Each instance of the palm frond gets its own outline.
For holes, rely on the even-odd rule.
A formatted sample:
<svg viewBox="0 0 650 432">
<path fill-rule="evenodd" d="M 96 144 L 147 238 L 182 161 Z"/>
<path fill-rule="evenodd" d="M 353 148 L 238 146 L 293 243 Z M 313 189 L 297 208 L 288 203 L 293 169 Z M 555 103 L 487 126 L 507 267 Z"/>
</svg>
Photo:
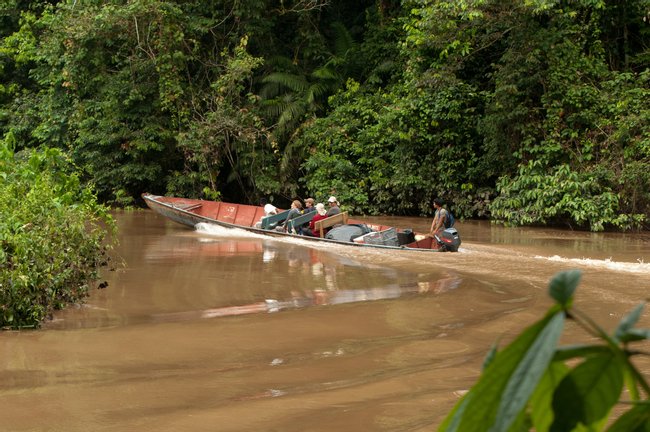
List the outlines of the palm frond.
<svg viewBox="0 0 650 432">
<path fill-rule="evenodd" d="M 302 92 L 308 88 L 308 83 L 304 76 L 288 73 L 280 72 L 276 72 L 270 74 L 263 78 L 262 82 L 266 84 L 269 83 L 274 83 L 287 88 L 288 89 L 295 92 Z"/>
<path fill-rule="evenodd" d="M 287 144 L 283 152 L 281 161 L 280 162 L 280 169 L 284 171 L 292 171 L 292 168 L 299 165 L 300 162 L 304 160 L 307 152 L 307 147 L 302 140 L 294 140 L 290 139 Z"/>
<path fill-rule="evenodd" d="M 318 100 L 331 93 L 333 89 L 332 90 L 332 86 L 323 83 L 317 82 L 319 83 L 313 83 L 306 94 L 305 98 L 308 104 L 316 104 Z"/>
<path fill-rule="evenodd" d="M 340 74 L 333 68 L 326 65 L 316 69 L 312 72 L 311 76 L 320 80 L 324 80 L 339 81 L 340 79 Z"/>
<path fill-rule="evenodd" d="M 264 100 L 275 98 L 277 96 L 282 93 L 281 92 L 282 87 L 276 82 L 269 82 L 264 84 L 260 90 L 260 97 Z"/>
<path fill-rule="evenodd" d="M 280 71 L 295 71 L 297 68 L 291 58 L 284 56 L 277 55 L 271 57 L 265 61 L 265 65 L 273 70 Z"/>
<path fill-rule="evenodd" d="M 377 65 L 368 75 L 366 82 L 370 84 L 380 84 L 394 72 L 395 72 L 396 63 L 391 60 L 386 60 Z"/>
<path fill-rule="evenodd" d="M 283 127 L 292 125 L 302 117 L 306 112 L 306 107 L 303 101 L 298 100 L 293 103 L 288 105 L 282 113 L 277 123 Z"/>
<path fill-rule="evenodd" d="M 262 101 L 262 107 L 265 113 L 269 115 L 270 117 L 275 118 L 279 117 L 286 108 L 288 104 L 281 98 L 275 98 L 271 99 Z"/>
<path fill-rule="evenodd" d="M 349 31 L 340 21 L 337 21 L 331 24 L 334 31 L 335 38 L 334 43 L 334 47 L 336 56 L 341 57 L 345 57 L 346 53 L 354 47 L 355 43 Z"/>
</svg>

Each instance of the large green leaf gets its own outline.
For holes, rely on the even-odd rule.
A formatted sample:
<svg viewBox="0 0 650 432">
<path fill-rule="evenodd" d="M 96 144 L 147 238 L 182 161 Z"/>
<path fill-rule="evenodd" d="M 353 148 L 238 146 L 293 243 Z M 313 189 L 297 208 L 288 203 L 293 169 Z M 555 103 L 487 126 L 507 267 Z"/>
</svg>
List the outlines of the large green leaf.
<svg viewBox="0 0 650 432">
<path fill-rule="evenodd" d="M 604 418 L 609 412 L 612 407 L 619 399 L 623 384 L 623 370 L 625 366 L 619 356 L 611 352 L 591 357 L 576 367 L 565 377 L 557 388 L 553 396 L 553 408 L 555 412 L 555 418 L 550 431 L 569 431 L 581 423 L 588 426 L 593 424 Z"/>
<path fill-rule="evenodd" d="M 645 304 L 641 303 L 634 308 L 631 312 L 622 319 L 614 333 L 614 337 L 617 341 L 626 342 L 645 339 L 647 336 L 647 331 L 644 331 L 633 328 L 640 318 Z"/>
<path fill-rule="evenodd" d="M 618 335 L 618 340 L 624 343 L 643 340 L 650 339 L 650 329 L 644 329 L 632 328 Z"/>
<path fill-rule="evenodd" d="M 557 347 L 553 360 L 554 361 L 562 361 L 572 359 L 578 357 L 585 357 L 597 354 L 608 353 L 611 351 L 609 347 L 605 345 L 566 345 L 568 346 Z"/>
<path fill-rule="evenodd" d="M 496 420 L 491 430 L 496 431 L 507 430 L 519 413 L 525 406 L 553 357 L 556 345 L 563 330 L 564 313 L 557 313 L 540 332 L 517 365 L 515 371 L 509 379 L 501 398 Z"/>
<path fill-rule="evenodd" d="M 471 399 L 474 395 L 470 392 L 465 395 L 454 407 L 442 423 L 439 428 L 440 431 L 457 431 L 461 420 L 462 420 L 465 410 Z"/>
<path fill-rule="evenodd" d="M 534 427 L 536 431 L 544 431 L 548 430 L 552 423 L 554 418 L 552 407 L 553 394 L 556 388 L 564 377 L 569 372 L 569 368 L 563 363 L 559 361 L 553 361 L 549 366 L 544 374 L 530 400 L 531 414 Z"/>
<path fill-rule="evenodd" d="M 496 356 L 498 349 L 497 343 L 494 343 L 491 347 L 486 356 L 483 362 L 482 369 L 485 370 L 492 362 Z"/>
<path fill-rule="evenodd" d="M 440 427 L 440 431 L 471 431 L 482 432 L 486 430 L 505 431 L 516 421 L 542 376 L 553 356 L 556 345 L 562 331 L 565 316 L 563 312 L 555 311 L 526 330 L 501 352 L 497 354 L 495 358 L 485 370 L 478 382 L 450 416 Z"/>
</svg>

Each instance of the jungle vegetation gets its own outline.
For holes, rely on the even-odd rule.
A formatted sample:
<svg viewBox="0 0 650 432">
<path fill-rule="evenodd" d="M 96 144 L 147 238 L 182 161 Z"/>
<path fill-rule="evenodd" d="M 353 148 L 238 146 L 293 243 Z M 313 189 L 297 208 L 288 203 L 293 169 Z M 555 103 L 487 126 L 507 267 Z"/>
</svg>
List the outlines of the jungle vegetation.
<svg viewBox="0 0 650 432">
<path fill-rule="evenodd" d="M 82 180 L 93 184 L 100 202 L 121 206 L 136 204 L 142 191 L 256 204 L 261 196 L 279 204 L 295 197 L 323 199 L 334 193 L 348 210 L 358 214 L 429 215 L 433 197 L 442 197 L 459 218 L 482 218 L 513 225 L 555 225 L 596 231 L 608 229 L 647 229 L 650 212 L 650 0 L 267 0 L 245 1 L 219 0 L 4 0 L 0 6 L 0 137 L 14 152 L 43 147 L 59 149 L 77 166 Z"/>
<path fill-rule="evenodd" d="M 60 149 L 24 150 L 15 154 L 5 142 L 0 144 L 0 328 L 36 328 L 57 309 L 83 301 L 91 288 L 104 288 L 105 282 L 97 284 L 100 268 L 108 265 L 112 234 L 114 227 L 108 208 L 98 203 L 90 187 L 82 184 L 74 166 Z"/>
</svg>

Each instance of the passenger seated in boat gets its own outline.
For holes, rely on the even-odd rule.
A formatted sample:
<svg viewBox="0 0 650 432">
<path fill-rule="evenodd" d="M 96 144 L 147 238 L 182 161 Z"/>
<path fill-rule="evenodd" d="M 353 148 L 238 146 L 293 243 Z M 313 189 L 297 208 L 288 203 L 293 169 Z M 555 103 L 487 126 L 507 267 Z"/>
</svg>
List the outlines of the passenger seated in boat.
<svg viewBox="0 0 650 432">
<path fill-rule="evenodd" d="M 339 202 L 338 202 L 336 197 L 332 196 L 330 196 L 328 200 L 329 208 L 327 211 L 327 216 L 332 216 L 341 213 L 341 211 L 339 207 Z"/>
<path fill-rule="evenodd" d="M 314 199 L 310 197 L 305 199 L 305 207 L 303 211 L 303 214 L 306 214 L 316 210 L 314 206 L 315 202 L 315 200 Z"/>
<path fill-rule="evenodd" d="M 264 217 L 270 216 L 271 215 L 275 215 L 278 213 L 278 209 L 274 206 L 269 203 L 264 205 Z M 255 224 L 255 228 L 261 228 L 262 226 L 262 221 L 261 219 Z"/>
<path fill-rule="evenodd" d="M 312 219 L 309 223 L 309 227 L 303 230 L 302 234 L 309 236 L 316 237 L 321 236 L 319 232 L 315 230 L 315 223 L 320 220 L 327 219 L 327 211 L 323 203 L 318 203 L 315 207 L 317 213 Z M 323 232 L 325 234 L 329 229 Z"/>
<path fill-rule="evenodd" d="M 298 200 L 294 200 L 291 205 L 291 208 L 287 216 L 287 218 L 276 227 L 276 231 L 287 231 L 288 224 L 286 223 L 290 220 L 301 215 L 302 213 L 302 203 Z"/>
<path fill-rule="evenodd" d="M 316 212 L 315 204 L 315 200 L 313 198 L 309 197 L 304 200 L 305 204 L 304 208 L 302 212 L 303 215 L 306 215 L 312 212 Z M 305 222 L 305 223 L 299 226 L 295 227 L 296 233 L 297 234 L 302 235 L 304 230 L 309 228 L 309 222 Z"/>
<path fill-rule="evenodd" d="M 266 204 L 264 207 L 265 216 L 275 215 L 278 213 L 278 209 L 274 206 L 271 204 Z"/>
</svg>

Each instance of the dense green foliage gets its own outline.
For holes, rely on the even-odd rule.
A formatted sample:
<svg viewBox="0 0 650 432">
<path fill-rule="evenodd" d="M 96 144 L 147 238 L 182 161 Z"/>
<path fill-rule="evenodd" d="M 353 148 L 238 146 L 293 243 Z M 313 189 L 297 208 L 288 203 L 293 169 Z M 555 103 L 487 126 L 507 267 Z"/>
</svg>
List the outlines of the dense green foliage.
<svg viewBox="0 0 650 432">
<path fill-rule="evenodd" d="M 439 429 L 446 432 L 485 431 L 598 431 L 606 429 L 611 432 L 645 431 L 650 429 L 650 387 L 631 359 L 643 353 L 632 348 L 632 342 L 645 341 L 650 338 L 650 329 L 635 328 L 643 309 L 642 303 L 622 319 L 614 333 L 609 335 L 573 305 L 574 294 L 580 279 L 580 271 L 558 273 L 550 282 L 549 293 L 556 303 L 541 320 L 526 329 L 512 342 L 498 353 L 495 348 L 488 356 L 480 379 L 456 406 Z M 572 320 L 586 331 L 591 342 L 583 345 L 558 346 L 566 320 Z M 613 406 L 621 401 L 624 387 L 628 390 L 624 398 L 628 409 L 612 423 L 609 417 Z"/>
<path fill-rule="evenodd" d="M 82 186 L 77 175 L 70 172 L 69 164 L 58 149 L 48 149 L 14 155 L 7 144 L 0 142 L 0 240 L 0 328 L 9 327 L 15 328 L 36 326 L 55 309 L 59 309 L 70 303 L 78 303 L 86 296 L 91 285 L 97 280 L 99 267 L 106 264 L 108 243 L 104 241 L 107 230 L 111 225 L 111 219 L 103 206 L 97 204 L 95 196 L 87 188 Z"/>
<path fill-rule="evenodd" d="M 650 210 L 650 0 L 505 0 L 371 0 L 257 1 L 88 0 L 36 1 L 8 0 L 0 8 L 0 135 L 12 137 L 20 149 L 46 145 L 62 149 L 87 173 L 103 202 L 121 205 L 133 203 L 143 191 L 256 203 L 262 195 L 283 205 L 291 198 L 311 195 L 321 201 L 334 192 L 345 206 L 356 213 L 430 215 L 432 197 L 443 197 L 460 217 L 482 217 L 509 224 L 560 224 L 590 230 L 647 228 Z"/>
</svg>

